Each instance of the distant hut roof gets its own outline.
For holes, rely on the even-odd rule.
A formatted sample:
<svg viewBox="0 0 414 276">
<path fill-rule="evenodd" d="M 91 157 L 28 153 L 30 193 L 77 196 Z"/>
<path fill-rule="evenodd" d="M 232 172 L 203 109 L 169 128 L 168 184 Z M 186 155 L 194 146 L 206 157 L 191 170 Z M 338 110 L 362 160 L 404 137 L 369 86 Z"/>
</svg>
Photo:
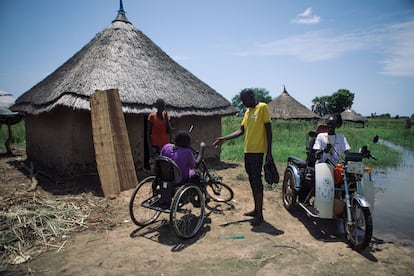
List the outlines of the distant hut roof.
<svg viewBox="0 0 414 276">
<path fill-rule="evenodd" d="M 227 115 L 237 112 L 229 101 L 180 65 L 171 58 L 144 34 L 133 26 L 127 19 L 121 2 L 121 7 L 115 20 L 72 57 L 47 77 L 17 99 L 15 104 L 10 108 L 14 111 L 26 112 L 30 114 L 38 114 L 49 111 L 58 106 L 65 106 L 73 109 L 90 110 L 89 96 L 97 90 L 118 88 L 124 113 L 145 114 L 153 111 L 153 105 L 157 98 L 164 99 L 170 115 L 178 117 L 189 115 L 209 116 L 214 115 Z"/>
<path fill-rule="evenodd" d="M 296 100 L 288 93 L 284 87 L 283 92 L 276 98 L 269 103 L 268 103 L 270 114 L 272 119 L 319 119 L 318 115 Z"/>
<path fill-rule="evenodd" d="M 7 124 L 11 125 L 16 123 L 20 121 L 23 117 L 17 112 L 13 112 L 8 108 L 14 104 L 15 100 L 12 94 L 5 92 L 0 90 L 0 125 L 3 124 Z"/>
<path fill-rule="evenodd" d="M 15 101 L 15 100 L 12 94 L 8 93 L 4 91 L 0 90 L 0 108 L 9 108 Z"/>
<path fill-rule="evenodd" d="M 9 107 L 13 105 L 15 101 L 14 96 L 13 98 L 12 94 L 0 90 L 0 116 L 7 116 L 15 114 L 15 112 L 10 111 Z"/>
<path fill-rule="evenodd" d="M 359 114 L 349 108 L 346 109 L 346 110 L 341 113 L 342 120 L 345 121 L 360 123 L 364 123 L 367 122 L 367 118 L 366 118 Z"/>
</svg>

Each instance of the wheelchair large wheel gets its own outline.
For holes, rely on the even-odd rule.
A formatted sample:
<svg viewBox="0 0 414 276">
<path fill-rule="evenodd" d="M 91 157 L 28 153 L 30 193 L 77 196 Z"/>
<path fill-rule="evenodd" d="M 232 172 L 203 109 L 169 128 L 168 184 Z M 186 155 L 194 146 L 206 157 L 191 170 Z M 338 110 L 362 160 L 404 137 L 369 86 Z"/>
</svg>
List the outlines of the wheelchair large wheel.
<svg viewBox="0 0 414 276">
<path fill-rule="evenodd" d="M 185 239 L 191 238 L 196 235 L 203 225 L 204 224 L 205 208 L 205 199 L 203 194 L 199 187 L 192 185 L 188 186 L 184 185 L 177 190 L 173 199 L 171 207 L 170 215 L 170 219 L 171 227 L 178 237 Z"/>
<path fill-rule="evenodd" d="M 207 197 L 217 202 L 228 202 L 233 199 L 234 195 L 233 190 L 228 185 L 224 183 L 219 179 L 212 178 L 206 183 L 206 187 L 205 187 L 207 195 Z"/>
<path fill-rule="evenodd" d="M 153 184 L 156 176 L 149 176 L 140 182 L 132 193 L 129 205 L 129 210 L 130 216 L 132 220 L 136 225 L 141 226 L 145 226 L 155 221 L 159 216 L 161 212 L 158 210 L 153 208 L 154 203 L 158 201 L 160 196 L 158 193 L 158 195 L 153 192 Z"/>
</svg>

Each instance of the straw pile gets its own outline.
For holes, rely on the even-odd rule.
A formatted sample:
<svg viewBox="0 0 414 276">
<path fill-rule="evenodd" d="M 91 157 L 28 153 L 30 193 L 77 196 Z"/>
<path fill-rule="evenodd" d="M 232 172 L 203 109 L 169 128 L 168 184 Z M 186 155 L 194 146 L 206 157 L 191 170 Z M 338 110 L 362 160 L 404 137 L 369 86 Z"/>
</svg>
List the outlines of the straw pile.
<svg viewBox="0 0 414 276">
<path fill-rule="evenodd" d="M 102 220 L 91 214 L 98 209 L 101 211 L 106 208 L 81 196 L 76 196 L 68 198 L 54 199 L 43 198 L 36 193 L 29 196 L 28 193 L 25 197 L 1 198 L 3 203 L 9 206 L 1 206 L 0 215 L 0 271 L 11 264 L 20 264 L 25 262 L 46 250 L 55 249 L 59 251 L 64 247 L 68 240 L 70 233 L 81 231 L 95 225 L 102 223 Z"/>
</svg>

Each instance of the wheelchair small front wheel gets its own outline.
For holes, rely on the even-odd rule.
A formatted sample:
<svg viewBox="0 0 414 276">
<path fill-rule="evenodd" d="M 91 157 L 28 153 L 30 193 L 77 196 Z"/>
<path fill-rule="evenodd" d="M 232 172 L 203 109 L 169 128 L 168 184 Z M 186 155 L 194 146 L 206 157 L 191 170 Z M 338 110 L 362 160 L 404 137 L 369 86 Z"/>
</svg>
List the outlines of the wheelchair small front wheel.
<svg viewBox="0 0 414 276">
<path fill-rule="evenodd" d="M 155 221 L 159 216 L 161 212 L 155 209 L 151 208 L 152 204 L 153 204 L 159 200 L 159 195 L 155 195 L 153 191 L 153 183 L 156 179 L 155 176 L 149 176 L 140 182 L 135 189 L 132 194 L 129 204 L 129 211 L 131 219 L 136 225 L 141 226 L 145 226 Z"/>
<path fill-rule="evenodd" d="M 170 223 L 173 230 L 179 238 L 186 239 L 191 238 L 195 236 L 204 224 L 205 208 L 205 198 L 202 192 L 199 187 L 192 185 L 184 185 L 178 189 L 174 196 L 171 206 L 170 217 Z"/>
</svg>

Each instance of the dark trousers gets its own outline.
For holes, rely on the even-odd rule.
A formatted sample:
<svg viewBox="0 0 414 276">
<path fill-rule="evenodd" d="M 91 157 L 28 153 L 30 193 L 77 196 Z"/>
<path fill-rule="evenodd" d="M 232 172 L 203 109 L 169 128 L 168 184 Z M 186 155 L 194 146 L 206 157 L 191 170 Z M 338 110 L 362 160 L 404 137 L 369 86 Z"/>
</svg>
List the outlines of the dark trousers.
<svg viewBox="0 0 414 276">
<path fill-rule="evenodd" d="M 263 161 L 264 153 L 245 153 L 244 157 L 245 161 L 245 169 L 248 175 L 249 180 L 253 193 L 263 193 L 262 173 Z"/>
</svg>

